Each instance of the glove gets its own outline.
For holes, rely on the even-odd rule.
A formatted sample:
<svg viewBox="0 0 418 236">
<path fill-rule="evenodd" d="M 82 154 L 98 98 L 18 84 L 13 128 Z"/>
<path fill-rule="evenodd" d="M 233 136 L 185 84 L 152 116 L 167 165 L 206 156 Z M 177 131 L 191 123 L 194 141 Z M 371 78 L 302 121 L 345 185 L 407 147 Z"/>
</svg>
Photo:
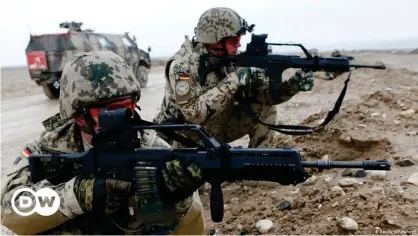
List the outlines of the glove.
<svg viewBox="0 0 418 236">
<path fill-rule="evenodd" d="M 311 91 L 314 86 L 314 75 L 312 71 L 306 71 L 298 70 L 291 78 L 289 81 L 290 81 L 291 86 L 294 90 L 301 91 Z"/>
<path fill-rule="evenodd" d="M 246 85 L 250 84 L 252 77 L 251 68 L 247 67 L 241 67 L 236 70 L 236 73 L 239 79 L 239 85 L 242 86 L 246 86 Z"/>
<path fill-rule="evenodd" d="M 166 167 L 162 170 L 162 174 L 166 185 L 173 195 L 174 196 L 170 196 L 175 199 L 180 200 L 189 196 L 195 191 L 201 187 L 205 182 L 202 171 L 196 164 L 192 163 L 182 163 L 178 160 L 173 160 L 165 163 Z"/>
<path fill-rule="evenodd" d="M 73 189 L 77 200 L 80 206 L 84 212 L 97 212 L 102 213 L 111 214 L 117 211 L 119 207 L 123 202 L 130 192 L 132 184 L 131 183 L 113 179 L 106 179 L 88 178 L 76 177 Z"/>
<path fill-rule="evenodd" d="M 257 87 L 257 88 L 261 86 L 265 87 L 268 86 L 268 82 L 269 80 L 267 76 L 265 75 L 265 71 L 262 69 L 254 67 L 242 67 L 238 69 L 237 69 L 236 73 L 240 81 L 241 86 L 242 85 L 250 85 L 255 88 Z"/>
</svg>

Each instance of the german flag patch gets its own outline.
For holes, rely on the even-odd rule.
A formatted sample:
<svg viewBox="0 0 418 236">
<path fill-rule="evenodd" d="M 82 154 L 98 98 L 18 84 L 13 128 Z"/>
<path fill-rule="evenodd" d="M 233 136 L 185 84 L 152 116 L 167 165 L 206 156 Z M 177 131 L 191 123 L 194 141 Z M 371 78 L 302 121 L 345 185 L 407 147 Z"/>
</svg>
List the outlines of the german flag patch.
<svg viewBox="0 0 418 236">
<path fill-rule="evenodd" d="M 21 153 L 23 156 L 28 158 L 32 153 L 31 148 L 30 150 L 27 146 Z"/>
</svg>

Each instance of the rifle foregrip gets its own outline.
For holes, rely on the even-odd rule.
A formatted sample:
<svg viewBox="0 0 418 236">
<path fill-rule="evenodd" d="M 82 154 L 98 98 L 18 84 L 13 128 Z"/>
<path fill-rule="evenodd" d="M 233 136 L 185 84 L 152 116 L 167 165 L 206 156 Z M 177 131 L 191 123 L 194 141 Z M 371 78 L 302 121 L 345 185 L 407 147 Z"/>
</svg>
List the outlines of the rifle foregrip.
<svg viewBox="0 0 418 236">
<path fill-rule="evenodd" d="M 217 223 L 222 222 L 224 213 L 224 205 L 222 189 L 220 184 L 214 184 L 216 185 L 211 185 L 210 205 L 211 211 L 211 215 L 212 221 Z"/>
</svg>

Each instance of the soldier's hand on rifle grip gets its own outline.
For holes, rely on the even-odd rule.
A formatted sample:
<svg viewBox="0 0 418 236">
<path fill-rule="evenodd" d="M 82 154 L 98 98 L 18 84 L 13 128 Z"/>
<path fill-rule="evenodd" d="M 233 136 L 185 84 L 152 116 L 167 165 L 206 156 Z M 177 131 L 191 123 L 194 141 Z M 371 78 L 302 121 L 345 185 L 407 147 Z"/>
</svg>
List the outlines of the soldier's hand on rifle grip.
<svg viewBox="0 0 418 236">
<path fill-rule="evenodd" d="M 202 172 L 198 166 L 194 163 L 190 163 L 182 162 L 178 160 L 174 160 L 166 163 L 166 167 L 162 170 L 162 174 L 166 185 L 169 190 L 174 194 L 179 193 L 183 196 L 189 196 L 201 186 L 205 183 Z M 174 196 L 174 198 L 178 198 Z"/>
<path fill-rule="evenodd" d="M 111 179 L 85 178 L 80 177 L 76 177 L 73 189 L 78 202 L 80 206 L 84 212 L 97 212 L 102 213 L 111 214 L 117 211 L 119 207 L 131 192 L 132 183 L 119 180 Z"/>
<path fill-rule="evenodd" d="M 298 70 L 290 79 L 289 81 L 291 85 L 292 89 L 299 91 L 310 91 L 313 89 L 314 85 L 314 75 L 312 71 L 308 71 Z"/>
<path fill-rule="evenodd" d="M 236 70 L 236 74 L 239 80 L 239 86 L 245 86 L 249 85 L 252 79 L 252 77 L 251 68 L 247 67 L 241 67 Z"/>
</svg>

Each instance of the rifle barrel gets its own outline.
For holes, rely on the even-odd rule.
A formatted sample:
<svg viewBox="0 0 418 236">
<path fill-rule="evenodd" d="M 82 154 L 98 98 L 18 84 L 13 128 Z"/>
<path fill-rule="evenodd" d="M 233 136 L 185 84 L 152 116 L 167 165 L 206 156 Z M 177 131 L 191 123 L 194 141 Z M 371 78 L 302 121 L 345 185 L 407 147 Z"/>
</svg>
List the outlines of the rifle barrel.
<svg viewBox="0 0 418 236">
<path fill-rule="evenodd" d="M 350 63 L 350 67 L 359 68 L 366 68 L 381 69 L 386 69 L 386 66 L 384 65 L 375 65 L 361 64 L 357 64 L 353 63 L 355 64 Z"/>
<path fill-rule="evenodd" d="M 322 160 L 318 160 L 316 161 L 302 161 L 302 167 L 318 168 L 322 169 L 339 168 L 361 168 L 367 170 L 390 170 L 391 168 L 391 162 L 386 160 L 370 161 L 372 160 L 356 161 L 336 161 Z"/>
</svg>

